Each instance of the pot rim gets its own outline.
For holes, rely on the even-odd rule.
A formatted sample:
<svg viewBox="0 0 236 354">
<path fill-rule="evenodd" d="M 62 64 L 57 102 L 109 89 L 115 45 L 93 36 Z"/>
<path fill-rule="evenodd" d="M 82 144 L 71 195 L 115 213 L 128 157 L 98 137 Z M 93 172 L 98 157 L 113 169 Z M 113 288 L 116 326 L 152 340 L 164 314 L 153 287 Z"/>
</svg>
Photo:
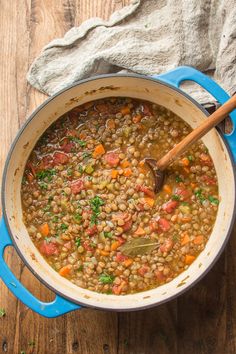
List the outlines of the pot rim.
<svg viewBox="0 0 236 354">
<path fill-rule="evenodd" d="M 170 301 L 181 295 L 198 283 L 213 267 L 221 255 L 228 241 L 232 231 L 236 217 L 236 198 L 234 198 L 234 206 L 233 215 L 230 223 L 229 228 L 222 245 L 216 256 L 208 267 L 203 271 L 199 277 L 192 282 L 181 291 L 167 298 L 162 300 L 157 303 L 155 302 L 151 304 L 129 309 L 115 308 L 107 308 L 102 306 L 90 305 L 81 301 L 73 299 L 70 297 L 57 290 L 40 276 L 28 262 L 25 257 L 24 254 L 18 246 L 12 234 L 6 210 L 6 195 L 5 190 L 7 170 L 15 147 L 21 135 L 25 129 L 33 120 L 39 111 L 45 107 L 50 102 L 60 95 L 74 87 L 75 87 L 87 82 L 106 78 L 115 77 L 127 78 L 128 77 L 141 79 L 156 82 L 169 88 L 177 92 L 185 97 L 199 109 L 203 112 L 206 117 L 210 115 L 203 106 L 181 89 L 160 79 L 149 76 L 137 74 L 103 74 L 80 80 L 59 91 L 48 98 L 33 111 L 18 131 L 11 145 L 5 161 L 2 178 L 1 193 L 2 212 L 5 223 L 14 248 L 15 248 L 19 256 L 27 267 L 39 281 L 56 295 L 58 295 L 72 302 L 72 303 L 80 305 L 84 307 L 102 310 L 106 310 L 120 312 L 124 312 L 142 310 L 148 309 Z M 235 187 L 236 187 L 236 169 L 232 153 L 228 143 L 223 133 L 220 128 L 216 127 L 218 133 L 222 139 L 228 153 L 232 167 Z"/>
</svg>

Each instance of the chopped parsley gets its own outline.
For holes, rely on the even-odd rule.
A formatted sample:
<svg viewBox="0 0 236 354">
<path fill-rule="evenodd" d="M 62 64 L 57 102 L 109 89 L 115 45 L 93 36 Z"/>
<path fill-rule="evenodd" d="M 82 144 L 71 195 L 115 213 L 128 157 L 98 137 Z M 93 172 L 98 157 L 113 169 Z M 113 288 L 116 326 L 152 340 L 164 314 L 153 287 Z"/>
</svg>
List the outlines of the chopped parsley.
<svg viewBox="0 0 236 354">
<path fill-rule="evenodd" d="M 178 183 L 183 182 L 183 179 L 181 177 L 177 176 L 176 175 L 175 181 Z"/>
<path fill-rule="evenodd" d="M 48 245 L 50 243 L 52 238 L 50 237 L 45 237 L 45 239 L 44 239 Z"/>
<path fill-rule="evenodd" d="M 68 176 L 72 176 L 73 172 L 72 168 L 68 168 L 67 170 L 67 174 Z"/>
<path fill-rule="evenodd" d="M 79 266 L 79 268 L 77 270 L 78 272 L 83 271 L 83 265 Z"/>
<path fill-rule="evenodd" d="M 59 218 L 56 214 L 54 217 L 53 215 L 52 221 L 53 223 L 57 223 L 59 219 Z"/>
<path fill-rule="evenodd" d="M 61 230 L 64 231 L 68 229 L 68 225 L 67 225 L 63 223 L 62 223 L 60 227 Z"/>
<path fill-rule="evenodd" d="M 189 203 L 184 201 L 180 203 L 182 204 L 181 205 L 185 206 L 189 206 Z"/>
<path fill-rule="evenodd" d="M 179 240 L 179 235 L 175 234 L 175 236 L 174 234 L 172 238 L 174 242 L 178 242 Z"/>
<path fill-rule="evenodd" d="M 48 212 L 50 210 L 51 206 L 52 205 L 48 204 L 43 208 L 43 211 Z"/>
<path fill-rule="evenodd" d="M 110 232 L 103 231 L 105 232 L 103 233 L 105 238 L 112 238 L 112 233 Z"/>
<path fill-rule="evenodd" d="M 6 314 L 6 312 L 4 308 L 0 308 L 0 318 L 5 316 Z"/>
<path fill-rule="evenodd" d="M 47 190 L 48 188 L 48 184 L 42 181 L 40 181 L 39 184 L 40 188 L 43 189 Z"/>
<path fill-rule="evenodd" d="M 209 196 L 208 199 L 212 204 L 218 205 L 219 204 L 219 200 L 216 198 L 212 196 Z"/>
<path fill-rule="evenodd" d="M 194 161 L 194 159 L 192 155 L 190 155 L 187 157 L 189 161 Z"/>
<path fill-rule="evenodd" d="M 99 277 L 99 281 L 104 284 L 109 284 L 113 283 L 113 282 L 115 278 L 113 275 L 103 274 L 102 273 Z"/>
<path fill-rule="evenodd" d="M 75 221 L 80 222 L 81 222 L 82 218 L 82 216 L 81 215 L 77 213 L 77 215 L 76 213 L 73 217 Z"/>
<path fill-rule="evenodd" d="M 197 190 L 195 193 L 194 193 L 198 199 L 199 199 L 201 203 L 206 199 L 202 194 L 202 189 Z"/>
<path fill-rule="evenodd" d="M 104 205 L 104 201 L 98 196 L 96 196 L 90 200 L 90 205 L 93 213 L 91 217 L 91 223 L 92 225 L 97 224 L 97 219 L 100 213 L 100 206 Z"/>
<path fill-rule="evenodd" d="M 75 239 L 75 243 L 78 248 L 81 244 L 81 238 L 79 237 Z"/>
<path fill-rule="evenodd" d="M 82 174 L 84 170 L 83 166 L 82 165 L 78 165 L 78 171 Z"/>
<path fill-rule="evenodd" d="M 45 169 L 47 170 L 42 170 L 36 173 L 36 175 L 37 179 L 41 181 L 46 179 L 49 183 L 51 181 L 53 177 L 56 173 L 56 170 L 54 169 Z"/>
<path fill-rule="evenodd" d="M 51 196 L 49 196 L 48 200 L 49 204 L 53 199 L 53 197 Z"/>
<path fill-rule="evenodd" d="M 180 199 L 180 196 L 176 194 L 175 194 L 171 196 L 171 199 L 177 201 L 181 200 Z"/>
<path fill-rule="evenodd" d="M 83 159 L 88 158 L 89 158 L 93 155 L 92 154 L 91 152 L 83 152 L 82 157 Z"/>
<path fill-rule="evenodd" d="M 77 143 L 82 147 L 84 147 L 88 144 L 84 141 L 79 139 L 79 138 L 71 136 L 67 137 L 69 138 L 69 140 Z"/>
</svg>

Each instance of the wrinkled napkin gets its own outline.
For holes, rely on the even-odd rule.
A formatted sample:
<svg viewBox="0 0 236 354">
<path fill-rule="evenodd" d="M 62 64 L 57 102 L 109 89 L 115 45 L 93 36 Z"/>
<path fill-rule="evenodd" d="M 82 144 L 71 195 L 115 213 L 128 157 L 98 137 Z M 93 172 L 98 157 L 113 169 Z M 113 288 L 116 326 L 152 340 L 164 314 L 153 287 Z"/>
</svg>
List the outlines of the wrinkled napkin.
<svg viewBox="0 0 236 354">
<path fill-rule="evenodd" d="M 149 75 L 162 73 L 181 65 L 190 65 L 210 75 L 223 86 L 223 88 L 231 94 L 236 91 L 236 0 L 135 0 L 131 4 L 112 14 L 108 21 L 97 18 L 92 18 L 84 22 L 78 27 L 71 28 L 63 38 L 55 39 L 45 46 L 41 54 L 32 64 L 27 75 L 28 82 L 37 89 L 49 95 L 53 94 L 78 80 L 100 74 L 125 71 Z M 188 84 L 182 87 L 196 99 L 202 103 L 212 101 L 211 97 L 197 85 Z"/>
</svg>

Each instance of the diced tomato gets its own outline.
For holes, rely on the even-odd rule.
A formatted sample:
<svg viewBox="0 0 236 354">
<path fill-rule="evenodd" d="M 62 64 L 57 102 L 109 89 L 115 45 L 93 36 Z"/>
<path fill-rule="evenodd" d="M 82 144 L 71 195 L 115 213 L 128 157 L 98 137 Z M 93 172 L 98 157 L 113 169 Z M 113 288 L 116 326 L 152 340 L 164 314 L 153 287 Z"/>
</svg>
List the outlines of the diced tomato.
<svg viewBox="0 0 236 354">
<path fill-rule="evenodd" d="M 53 163 L 52 155 L 45 155 L 42 159 L 40 163 L 40 170 L 43 169 L 48 169 L 52 167 Z"/>
<path fill-rule="evenodd" d="M 57 255 L 58 253 L 58 249 L 56 244 L 52 242 L 47 243 L 45 240 L 41 243 L 41 244 L 39 248 L 40 251 L 43 255 L 48 256 L 53 255 Z"/>
<path fill-rule="evenodd" d="M 146 115 L 151 116 L 152 114 L 151 108 L 146 104 L 143 104 L 143 109 L 142 110 L 145 116 Z"/>
<path fill-rule="evenodd" d="M 93 225 L 93 226 L 87 229 L 87 231 L 86 231 L 89 236 L 92 236 L 97 233 L 98 230 L 96 225 Z"/>
<path fill-rule="evenodd" d="M 213 163 L 209 155 L 205 154 L 206 153 L 201 153 L 199 157 L 200 159 L 200 163 L 201 161 L 202 165 L 209 166 L 213 166 Z"/>
<path fill-rule="evenodd" d="M 114 152 L 109 152 L 105 154 L 104 157 L 106 161 L 110 166 L 114 167 L 118 165 L 120 160 L 119 158 L 119 154 Z"/>
<path fill-rule="evenodd" d="M 113 294 L 118 295 L 122 292 L 123 289 L 126 284 L 125 280 L 124 282 L 123 280 L 120 285 L 115 284 L 114 286 L 113 284 L 112 290 Z"/>
<path fill-rule="evenodd" d="M 72 148 L 73 150 L 74 144 L 74 143 L 69 141 L 68 139 L 64 139 L 61 145 L 61 149 L 65 152 L 67 153 L 71 152 Z"/>
<path fill-rule="evenodd" d="M 67 249 L 71 249 L 72 246 L 71 241 L 67 241 L 69 242 L 66 242 L 63 246 L 67 248 Z"/>
<path fill-rule="evenodd" d="M 136 206 L 136 209 L 139 211 L 144 211 L 144 204 L 140 203 L 139 202 Z"/>
<path fill-rule="evenodd" d="M 53 163 L 54 165 L 65 164 L 68 162 L 69 158 L 65 153 L 61 152 L 55 152 L 53 156 Z"/>
<path fill-rule="evenodd" d="M 164 282 L 166 278 L 164 274 L 163 275 L 163 271 L 156 270 L 155 272 L 154 272 L 156 277 L 159 283 L 160 282 Z"/>
<path fill-rule="evenodd" d="M 144 276 L 146 272 L 147 273 L 149 271 L 149 267 L 145 265 L 142 265 L 144 266 L 140 266 L 142 267 L 138 269 L 138 271 L 139 275 Z"/>
<path fill-rule="evenodd" d="M 155 196 L 155 195 L 154 191 L 153 191 L 147 187 L 145 186 L 137 185 L 136 188 L 137 191 L 141 191 L 142 192 L 148 196 L 152 198 L 156 197 Z"/>
<path fill-rule="evenodd" d="M 131 226 L 132 228 L 132 224 L 133 222 L 131 218 L 130 220 L 126 221 L 125 222 L 123 226 L 122 227 L 123 230 L 126 231 L 130 230 Z"/>
<path fill-rule="evenodd" d="M 30 169 L 32 175 L 35 177 L 36 175 L 36 170 L 32 163 L 32 162 L 29 161 L 27 164 L 27 168 L 29 168 L 29 171 Z"/>
<path fill-rule="evenodd" d="M 181 201 L 185 201 L 189 199 L 191 195 L 191 192 L 190 191 L 186 189 L 181 187 L 177 187 L 175 190 L 175 194 L 179 196 Z"/>
<path fill-rule="evenodd" d="M 80 191 L 84 189 L 84 183 L 82 179 L 80 179 L 72 181 L 70 185 L 72 193 L 74 194 L 78 194 Z"/>
<path fill-rule="evenodd" d="M 201 177 L 202 181 L 207 185 L 216 185 L 216 179 L 214 178 L 210 178 L 209 176 L 205 175 Z"/>
<path fill-rule="evenodd" d="M 172 249 L 174 244 L 172 240 L 170 239 L 166 239 L 162 245 L 160 247 L 160 251 L 164 253 L 164 252 L 168 252 Z"/>
<path fill-rule="evenodd" d="M 30 173 L 28 173 L 27 172 L 26 177 L 29 183 L 33 182 L 34 178 L 34 176 Z"/>
<path fill-rule="evenodd" d="M 168 213 L 172 213 L 176 208 L 178 206 L 178 202 L 174 200 L 169 200 L 169 201 L 165 203 L 162 205 L 162 209 Z"/>
<path fill-rule="evenodd" d="M 161 230 L 165 232 L 169 230 L 171 226 L 170 225 L 170 224 L 168 220 L 164 218 L 160 218 L 158 221 L 159 226 Z"/>
<path fill-rule="evenodd" d="M 121 293 L 121 287 L 118 285 L 113 285 L 112 290 L 113 294 L 118 295 Z"/>
<path fill-rule="evenodd" d="M 86 250 L 91 252 L 95 250 L 90 246 L 90 242 L 88 241 L 84 241 L 83 246 Z"/>
<path fill-rule="evenodd" d="M 119 263 L 125 261 L 128 257 L 124 255 L 120 252 L 118 252 L 115 259 L 117 263 L 118 261 Z"/>
<path fill-rule="evenodd" d="M 125 239 L 120 236 L 119 238 L 118 236 L 118 241 L 120 244 L 121 245 L 125 243 L 127 241 Z"/>
</svg>

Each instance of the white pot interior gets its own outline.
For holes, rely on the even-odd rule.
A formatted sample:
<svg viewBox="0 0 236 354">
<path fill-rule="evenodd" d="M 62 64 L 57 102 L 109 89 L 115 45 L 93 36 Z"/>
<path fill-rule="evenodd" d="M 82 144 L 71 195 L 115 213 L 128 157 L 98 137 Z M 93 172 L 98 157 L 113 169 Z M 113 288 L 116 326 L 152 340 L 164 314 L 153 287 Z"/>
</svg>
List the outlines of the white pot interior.
<svg viewBox="0 0 236 354">
<path fill-rule="evenodd" d="M 128 76 L 110 76 L 94 78 L 96 79 L 83 82 L 64 91 L 45 104 L 35 112 L 17 138 L 10 153 L 3 186 L 5 210 L 12 236 L 21 254 L 32 270 L 47 284 L 56 291 L 75 302 L 100 308 L 126 310 L 142 308 L 165 301 L 184 291 L 188 287 L 199 279 L 221 251 L 229 231 L 234 211 L 235 195 L 235 189 L 233 169 L 229 155 L 224 143 L 215 129 L 206 135 L 203 140 L 211 155 L 216 169 L 219 185 L 220 204 L 215 225 L 211 236 L 204 250 L 190 267 L 169 283 L 152 290 L 130 295 L 120 296 L 100 294 L 80 288 L 61 276 L 51 268 L 40 254 L 32 242 L 23 223 L 20 194 L 21 179 L 26 161 L 37 140 L 52 122 L 75 106 L 96 99 L 112 96 L 125 96 L 143 99 L 162 105 L 174 112 L 194 128 L 204 119 L 207 119 L 204 113 L 188 98 L 177 91 L 163 84 L 143 77 Z"/>
</svg>

